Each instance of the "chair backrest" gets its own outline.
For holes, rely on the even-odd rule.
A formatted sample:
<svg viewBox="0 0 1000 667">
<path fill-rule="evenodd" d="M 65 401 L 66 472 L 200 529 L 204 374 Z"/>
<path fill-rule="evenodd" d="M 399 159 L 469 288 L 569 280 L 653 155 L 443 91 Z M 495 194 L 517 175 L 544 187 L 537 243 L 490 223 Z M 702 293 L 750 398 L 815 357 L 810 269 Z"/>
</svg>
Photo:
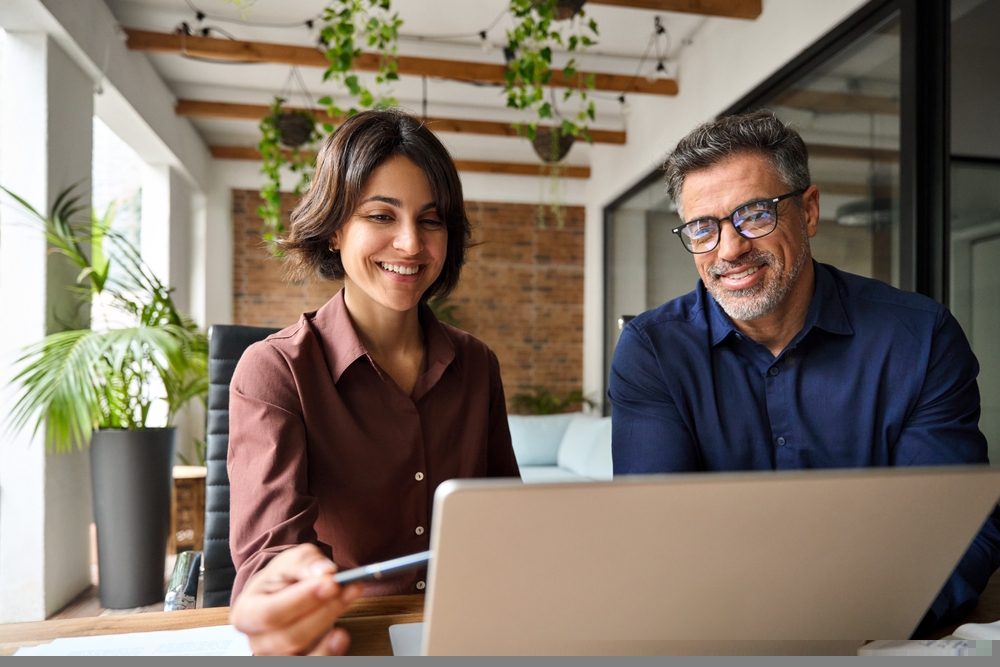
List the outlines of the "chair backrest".
<svg viewBox="0 0 1000 667">
<path fill-rule="evenodd" d="M 243 353 L 250 345 L 265 338 L 279 329 L 231 325 L 213 325 L 209 331 L 209 387 L 207 429 L 207 471 L 205 503 L 203 607 L 229 606 L 232 587 L 236 573 L 229 546 L 229 503 L 230 499 L 227 460 L 229 437 L 229 386 L 236 366 Z"/>
</svg>

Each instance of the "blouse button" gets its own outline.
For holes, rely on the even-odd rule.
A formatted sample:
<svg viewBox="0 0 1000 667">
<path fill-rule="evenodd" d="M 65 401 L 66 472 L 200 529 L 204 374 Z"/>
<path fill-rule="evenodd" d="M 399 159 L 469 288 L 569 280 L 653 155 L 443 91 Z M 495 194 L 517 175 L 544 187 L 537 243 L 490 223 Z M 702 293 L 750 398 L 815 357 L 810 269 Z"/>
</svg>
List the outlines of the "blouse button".
<svg viewBox="0 0 1000 667">
<path fill-rule="evenodd" d="M 424 590 L 426 586 L 425 582 L 423 581 L 418 581 L 416 584 L 416 588 L 419 590 Z"/>
<path fill-rule="evenodd" d="M 780 372 L 778 368 L 777 367 L 774 367 L 770 368 L 769 373 L 772 376 L 777 376 Z"/>
<path fill-rule="evenodd" d="M 420 526 L 417 526 L 415 530 L 416 535 L 422 535 L 424 532 L 424 527 Z"/>
<path fill-rule="evenodd" d="M 416 472 L 415 477 L 416 481 L 422 481 L 424 478 L 424 474 L 421 472 Z"/>
</svg>

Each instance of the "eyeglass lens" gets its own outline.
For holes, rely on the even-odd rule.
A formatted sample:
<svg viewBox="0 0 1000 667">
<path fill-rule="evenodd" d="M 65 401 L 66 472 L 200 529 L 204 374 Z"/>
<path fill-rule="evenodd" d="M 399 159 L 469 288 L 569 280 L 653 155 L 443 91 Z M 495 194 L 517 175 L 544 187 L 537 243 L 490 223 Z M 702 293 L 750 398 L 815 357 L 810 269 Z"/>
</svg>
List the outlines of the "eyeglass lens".
<svg viewBox="0 0 1000 667">
<path fill-rule="evenodd" d="M 751 203 L 733 212 L 729 218 L 739 234 L 745 238 L 752 239 L 766 235 L 774 229 L 777 221 L 776 206 L 770 199 Z M 715 248 L 720 239 L 720 221 L 713 218 L 706 218 L 690 222 L 682 228 L 680 236 L 690 252 L 697 253 L 709 252 Z"/>
</svg>

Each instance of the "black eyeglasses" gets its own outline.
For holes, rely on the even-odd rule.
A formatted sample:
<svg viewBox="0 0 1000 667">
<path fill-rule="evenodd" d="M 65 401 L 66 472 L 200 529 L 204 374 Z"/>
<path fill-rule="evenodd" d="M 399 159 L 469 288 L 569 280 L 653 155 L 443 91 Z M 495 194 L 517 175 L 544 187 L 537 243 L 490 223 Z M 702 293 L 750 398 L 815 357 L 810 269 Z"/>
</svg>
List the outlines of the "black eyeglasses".
<svg viewBox="0 0 1000 667">
<path fill-rule="evenodd" d="M 721 224 L 723 220 L 729 220 L 738 234 L 747 239 L 761 238 L 773 232 L 778 223 L 778 203 L 786 199 L 803 194 L 805 188 L 776 197 L 747 203 L 734 210 L 729 216 L 719 219 L 712 217 L 706 217 L 691 221 L 672 230 L 680 239 L 685 248 L 694 255 L 710 252 L 718 246 L 721 236 Z"/>
</svg>

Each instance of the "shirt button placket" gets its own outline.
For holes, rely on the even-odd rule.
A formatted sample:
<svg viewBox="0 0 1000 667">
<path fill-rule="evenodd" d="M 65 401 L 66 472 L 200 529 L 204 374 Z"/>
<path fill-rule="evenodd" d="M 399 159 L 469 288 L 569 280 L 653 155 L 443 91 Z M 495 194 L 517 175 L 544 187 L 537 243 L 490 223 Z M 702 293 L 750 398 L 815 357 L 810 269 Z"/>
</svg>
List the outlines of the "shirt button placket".
<svg viewBox="0 0 1000 667">
<path fill-rule="evenodd" d="M 777 377 L 781 374 L 781 370 L 776 363 L 767 370 L 767 384 L 768 414 L 771 427 L 780 431 L 786 430 L 788 425 L 782 400 L 783 394 L 781 387 L 786 382 L 780 382 Z M 789 468 L 791 453 L 784 436 L 775 436 L 773 440 L 775 448 L 774 459 L 777 469 Z"/>
</svg>

